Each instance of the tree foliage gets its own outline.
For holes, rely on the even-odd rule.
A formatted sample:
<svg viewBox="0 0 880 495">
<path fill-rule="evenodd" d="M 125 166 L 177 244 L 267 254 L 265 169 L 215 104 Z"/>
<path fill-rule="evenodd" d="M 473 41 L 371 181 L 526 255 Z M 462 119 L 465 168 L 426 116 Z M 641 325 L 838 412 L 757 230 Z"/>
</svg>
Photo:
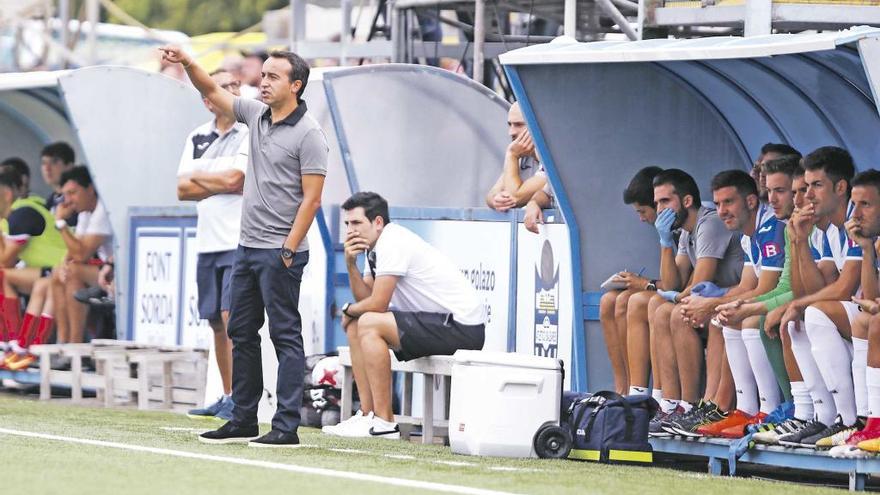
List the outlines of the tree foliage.
<svg viewBox="0 0 880 495">
<path fill-rule="evenodd" d="M 181 31 L 191 36 L 213 32 L 224 31 L 237 32 L 260 22 L 265 11 L 281 8 L 289 4 L 289 0 L 114 0 L 116 4 L 137 20 L 152 28 L 175 30 Z M 110 22 L 121 22 L 104 12 L 104 16 Z"/>
</svg>

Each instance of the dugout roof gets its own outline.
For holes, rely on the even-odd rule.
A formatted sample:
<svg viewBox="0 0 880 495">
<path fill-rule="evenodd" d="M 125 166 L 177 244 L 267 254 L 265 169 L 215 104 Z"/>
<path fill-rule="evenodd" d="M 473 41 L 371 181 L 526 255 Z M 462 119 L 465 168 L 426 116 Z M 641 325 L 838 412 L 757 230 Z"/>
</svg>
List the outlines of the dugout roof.
<svg viewBox="0 0 880 495">
<path fill-rule="evenodd" d="M 726 168 L 748 169 L 765 142 L 786 142 L 805 153 L 825 144 L 849 148 L 860 170 L 878 166 L 880 123 L 877 106 L 877 87 L 880 77 L 880 29 L 859 26 L 845 31 L 807 34 L 784 34 L 746 38 L 732 37 L 579 43 L 564 39 L 511 51 L 501 56 L 538 145 L 567 222 L 573 225 L 573 248 L 580 251 L 580 266 L 575 267 L 581 290 L 592 294 L 611 272 L 625 268 L 635 271 L 645 265 L 647 274 L 658 276 L 657 240 L 653 228 L 639 225 L 632 211 L 622 203 L 622 192 L 637 169 L 650 165 L 682 168 L 696 177 L 705 200 L 712 200 L 708 182 L 715 173 Z"/>
</svg>

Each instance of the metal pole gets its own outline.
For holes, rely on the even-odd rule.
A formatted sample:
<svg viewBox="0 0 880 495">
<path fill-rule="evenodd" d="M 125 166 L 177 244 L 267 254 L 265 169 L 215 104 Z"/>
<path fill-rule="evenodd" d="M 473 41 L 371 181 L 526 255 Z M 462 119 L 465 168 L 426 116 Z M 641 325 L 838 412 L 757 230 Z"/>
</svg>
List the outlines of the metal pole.
<svg viewBox="0 0 880 495">
<path fill-rule="evenodd" d="M 645 4 L 646 0 L 638 0 L 637 27 L 638 39 L 640 40 L 644 39 L 644 34 L 645 12 L 646 8 Z"/>
<path fill-rule="evenodd" d="M 347 57 L 346 57 L 349 41 L 351 37 L 351 22 L 352 4 L 351 0 L 341 0 L 341 14 L 342 19 L 340 41 L 340 48 L 339 65 L 343 66 L 347 65 Z"/>
<path fill-rule="evenodd" d="M 297 52 L 299 49 L 298 44 L 305 39 L 306 11 L 306 4 L 305 0 L 291 0 L 291 6 L 290 11 L 291 15 L 290 26 L 291 26 L 289 40 L 290 47 L 291 51 Z"/>
<path fill-rule="evenodd" d="M 392 55 L 391 62 L 398 63 L 402 62 L 402 54 L 401 39 L 403 35 L 401 23 L 402 14 L 398 9 L 393 7 L 392 2 L 388 2 L 388 8 L 386 20 L 391 29 Z"/>
<path fill-rule="evenodd" d="M 86 60 L 89 65 L 96 65 L 98 60 L 97 53 L 97 34 L 100 9 L 99 4 L 99 0 L 87 0 L 86 7 L 86 18 L 89 23 L 89 30 L 87 34 L 87 55 Z"/>
<path fill-rule="evenodd" d="M 485 30 L 484 14 L 485 8 L 485 4 L 484 0 L 475 0 L 474 35 L 473 74 L 471 78 L 481 84 L 483 83 L 484 52 Z"/>
<path fill-rule="evenodd" d="M 629 22 L 611 2 L 610 0 L 597 0 L 598 5 L 608 14 L 621 30 L 631 40 L 635 40 L 639 39 L 639 35 L 635 32 L 629 24 Z"/>
<path fill-rule="evenodd" d="M 748 37 L 753 36 L 767 35 L 771 34 L 772 28 L 772 0 L 750 0 L 745 3 L 744 36 Z"/>
<path fill-rule="evenodd" d="M 576 6 L 577 0 L 565 0 L 564 7 L 564 20 L 563 35 L 569 37 L 576 38 L 576 29 L 577 25 L 576 10 Z"/>
</svg>

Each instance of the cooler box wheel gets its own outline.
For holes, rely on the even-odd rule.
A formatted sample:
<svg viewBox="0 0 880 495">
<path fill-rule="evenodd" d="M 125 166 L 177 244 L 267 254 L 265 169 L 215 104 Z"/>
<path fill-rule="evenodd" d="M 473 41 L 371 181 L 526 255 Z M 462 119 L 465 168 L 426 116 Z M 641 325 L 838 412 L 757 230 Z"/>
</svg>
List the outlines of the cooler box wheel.
<svg viewBox="0 0 880 495">
<path fill-rule="evenodd" d="M 571 450 L 573 441 L 570 431 L 566 428 L 556 425 L 547 425 L 538 430 L 533 441 L 533 445 L 535 452 L 539 458 L 554 459 L 562 459 L 567 458 Z"/>
</svg>

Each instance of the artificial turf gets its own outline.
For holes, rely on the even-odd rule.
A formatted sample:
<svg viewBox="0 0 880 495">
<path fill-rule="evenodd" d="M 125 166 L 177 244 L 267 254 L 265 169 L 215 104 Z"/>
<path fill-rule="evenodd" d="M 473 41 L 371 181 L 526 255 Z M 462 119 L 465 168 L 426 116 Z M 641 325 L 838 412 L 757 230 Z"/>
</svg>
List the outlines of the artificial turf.
<svg viewBox="0 0 880 495">
<path fill-rule="evenodd" d="M 572 461 L 471 457 L 452 454 L 448 447 L 375 439 L 346 439 L 322 435 L 318 429 L 300 428 L 300 441 L 308 447 L 281 450 L 249 448 L 245 445 L 204 445 L 197 442 L 196 432 L 216 428 L 219 422 L 191 419 L 181 414 L 87 407 L 31 400 L 0 394 L 0 428 L 166 449 L 431 482 L 523 494 L 550 495 L 607 493 L 615 495 L 677 493 L 760 495 L 766 493 L 837 493 L 841 491 L 784 482 L 709 476 L 701 473 L 658 467 L 613 466 Z M 387 495 L 429 491 L 380 483 L 202 460 L 12 435 L 0 432 L 0 448 L 7 462 L 0 478 L 3 487 L 26 486 L 28 494 L 167 494 L 258 495 L 264 493 L 355 493 Z"/>
</svg>

